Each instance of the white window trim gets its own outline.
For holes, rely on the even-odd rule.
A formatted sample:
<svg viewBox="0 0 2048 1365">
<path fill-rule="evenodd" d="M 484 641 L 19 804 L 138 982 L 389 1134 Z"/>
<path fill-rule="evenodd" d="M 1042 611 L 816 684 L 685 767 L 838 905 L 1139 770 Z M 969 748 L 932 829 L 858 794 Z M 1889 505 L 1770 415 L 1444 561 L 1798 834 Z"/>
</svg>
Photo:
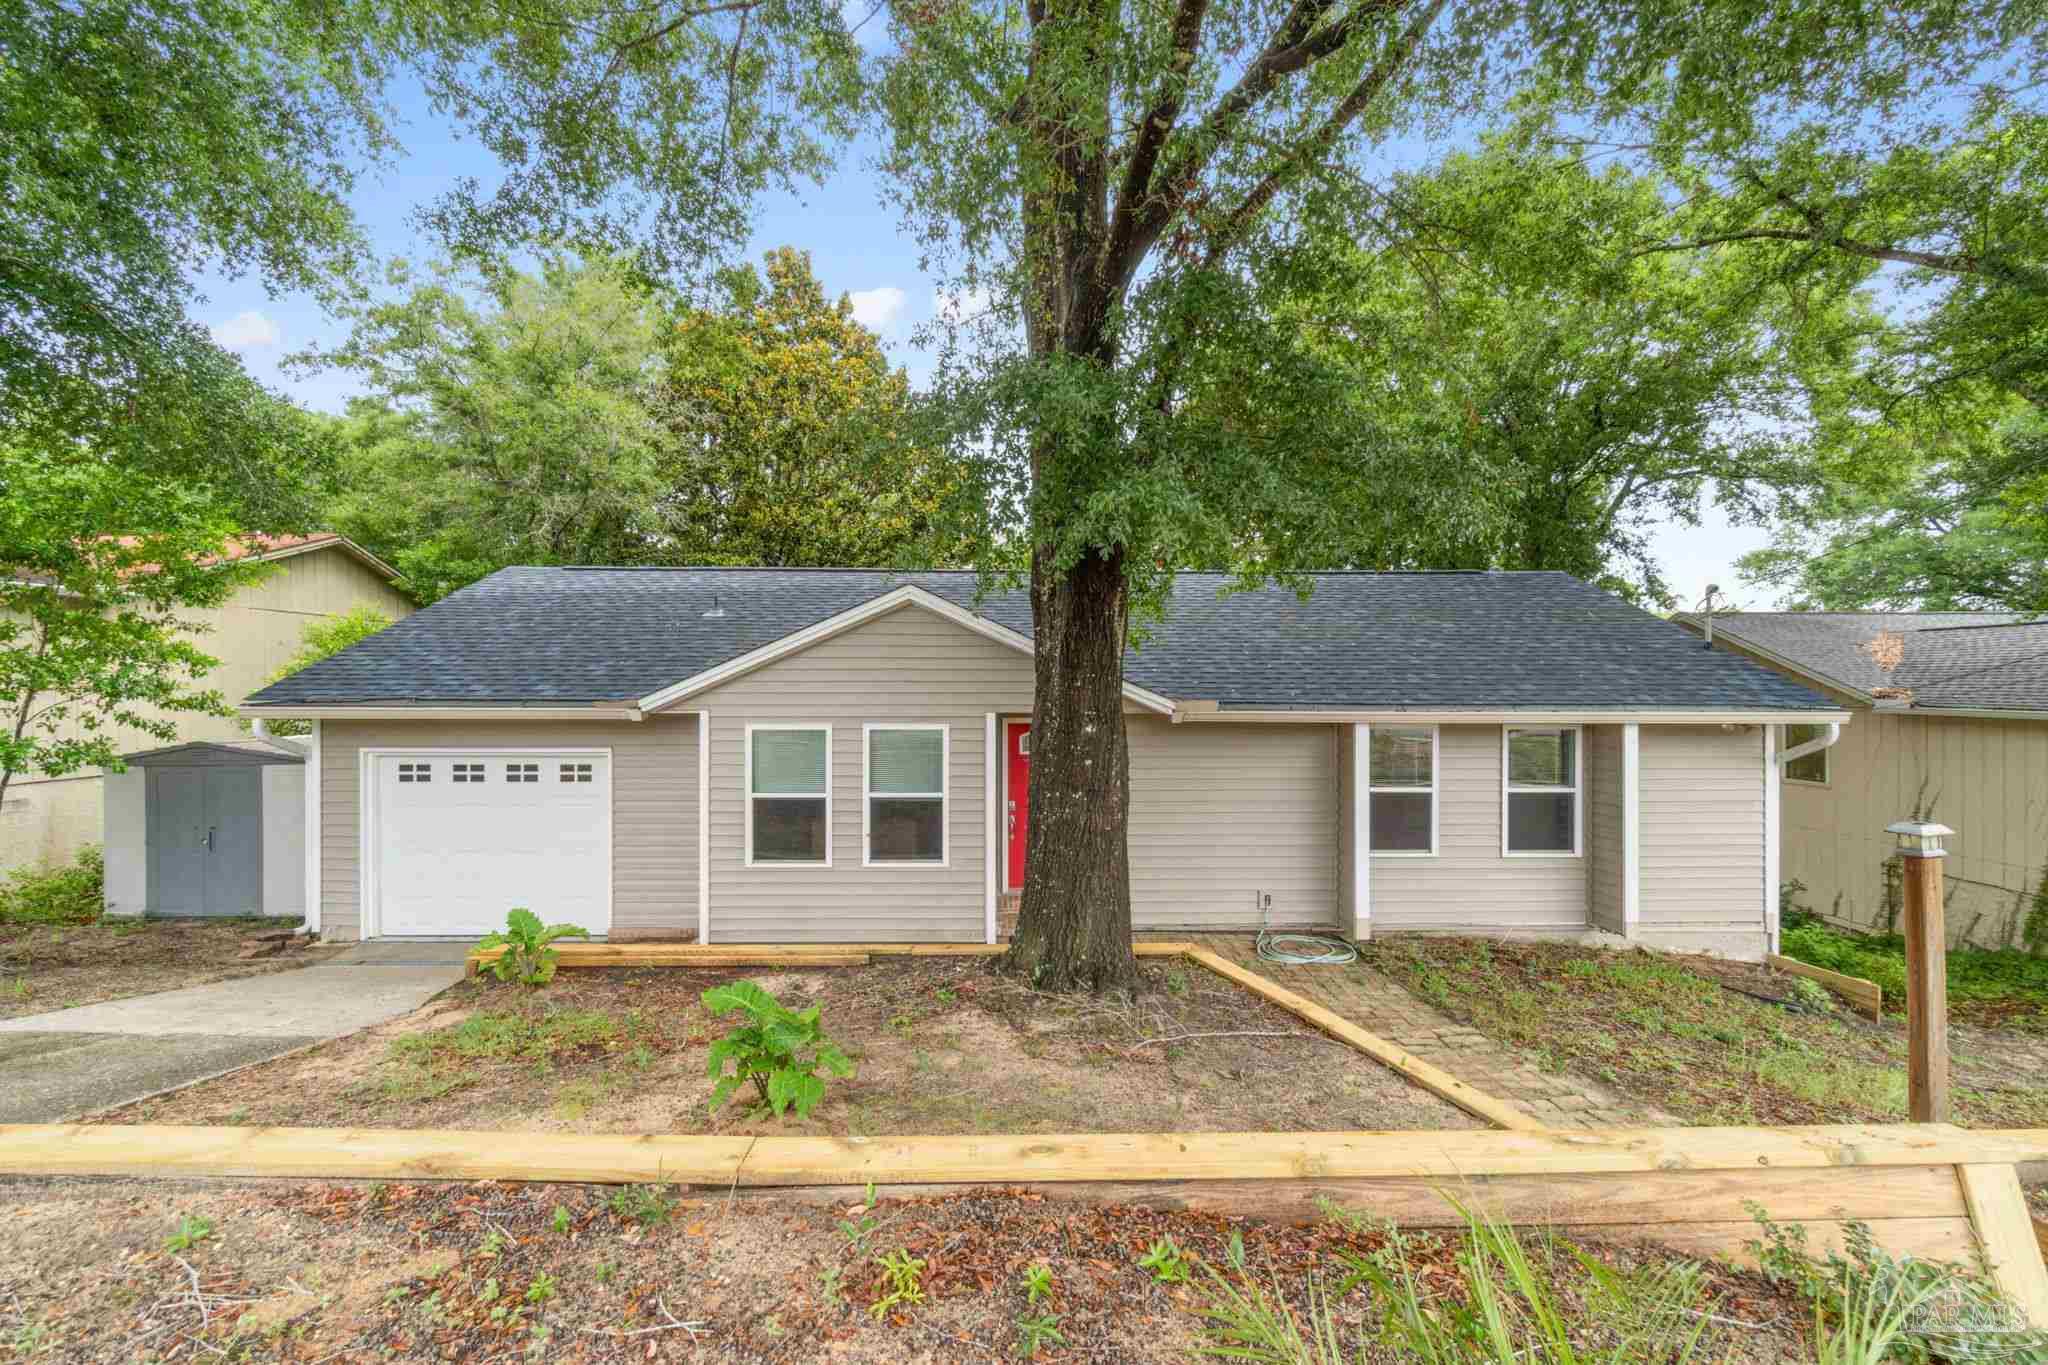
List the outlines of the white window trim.
<svg viewBox="0 0 2048 1365">
<path fill-rule="evenodd" d="M 747 724 L 745 728 L 743 764 L 743 794 L 745 805 L 745 830 L 744 867 L 780 870 L 829 869 L 833 864 L 833 726 L 826 722 L 800 722 L 802 723 Z M 822 862 L 802 862 L 775 860 L 756 862 L 754 855 L 754 807 L 757 800 L 791 799 L 816 800 L 817 795 L 788 793 L 756 795 L 752 787 L 752 737 L 758 731 L 821 731 L 825 736 L 825 769 L 824 780 L 826 855 Z"/>
<path fill-rule="evenodd" d="M 1429 731 L 1431 748 L 1431 781 L 1427 787 L 1371 784 L 1371 730 L 1366 735 L 1367 750 L 1362 769 L 1367 779 L 1364 836 L 1368 853 L 1372 858 L 1433 858 L 1438 856 L 1440 848 L 1440 728 L 1436 725 L 1406 725 L 1387 723 L 1374 729 L 1401 730 L 1423 729 Z M 1418 795 L 1426 791 L 1431 798 L 1429 846 L 1426 850 L 1380 850 L 1371 848 L 1370 802 L 1374 793 Z"/>
<path fill-rule="evenodd" d="M 1584 738 L 1581 725 L 1502 725 L 1500 750 L 1502 787 L 1500 812 L 1501 822 L 1501 850 L 1503 858 L 1578 858 L 1583 856 L 1584 840 L 1583 798 Z M 1509 849 L 1509 799 L 1511 794 L 1532 793 L 1562 793 L 1568 791 L 1573 795 L 1573 846 L 1571 850 L 1529 850 L 1517 851 Z M 1509 738 L 1514 730 L 1533 731 L 1564 731 L 1573 734 L 1574 771 L 1572 786 L 1515 786 L 1510 784 Z"/>
<path fill-rule="evenodd" d="M 1831 789 L 1832 770 L 1831 753 L 1833 745 L 1818 749 L 1804 758 L 1818 756 L 1822 759 L 1823 777 L 1818 780 L 1797 777 L 1793 775 L 1789 764 L 1782 764 L 1782 780 L 1789 784 L 1812 788 Z M 1780 753 L 1794 746 L 1790 736 L 1791 724 L 1777 726 L 1776 743 Z M 1820 724 L 1805 727 L 1826 733 L 1828 725 Z M 1793 762 L 1804 761 L 1803 757 Z"/>
<path fill-rule="evenodd" d="M 567 755 L 601 758 L 605 765 L 607 791 L 604 837 L 606 875 L 604 925 L 592 929 L 593 937 L 609 936 L 615 909 L 617 871 L 615 863 L 616 786 L 612 747 L 491 748 L 416 746 L 365 747 L 357 751 L 358 806 L 357 856 L 358 940 L 368 940 L 382 935 L 377 873 L 376 822 L 379 817 L 376 774 L 379 760 L 425 754 L 440 759 L 481 757 L 486 759 L 524 755 L 548 756 Z"/>
<path fill-rule="evenodd" d="M 950 726 L 944 723 L 870 722 L 862 727 L 862 867 L 893 870 L 946 870 L 950 865 Z M 942 740 L 941 789 L 936 793 L 882 793 L 883 799 L 938 799 L 941 804 L 941 857 L 938 861 L 877 860 L 872 857 L 872 803 L 876 796 L 871 789 L 872 734 L 878 730 L 897 731 L 938 731 Z"/>
</svg>

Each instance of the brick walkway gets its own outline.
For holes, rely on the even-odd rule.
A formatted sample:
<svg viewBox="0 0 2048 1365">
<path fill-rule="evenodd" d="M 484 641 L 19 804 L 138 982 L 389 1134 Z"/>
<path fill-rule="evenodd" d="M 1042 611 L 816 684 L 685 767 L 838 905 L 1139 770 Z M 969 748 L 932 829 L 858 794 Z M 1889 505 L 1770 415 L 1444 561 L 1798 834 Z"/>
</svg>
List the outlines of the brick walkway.
<svg viewBox="0 0 2048 1365">
<path fill-rule="evenodd" d="M 1287 966 L 1258 959 L 1254 936 L 1238 934 L 1144 935 L 1191 940 L 1341 1014 L 1366 1029 L 1401 1046 L 1477 1088 L 1513 1104 L 1544 1123 L 1560 1127 L 1627 1127 L 1678 1124 L 1673 1116 L 1629 1098 L 1586 1077 L 1541 1071 L 1528 1059 L 1479 1032 L 1454 1021 L 1379 972 L 1357 962 L 1344 966 Z"/>
</svg>

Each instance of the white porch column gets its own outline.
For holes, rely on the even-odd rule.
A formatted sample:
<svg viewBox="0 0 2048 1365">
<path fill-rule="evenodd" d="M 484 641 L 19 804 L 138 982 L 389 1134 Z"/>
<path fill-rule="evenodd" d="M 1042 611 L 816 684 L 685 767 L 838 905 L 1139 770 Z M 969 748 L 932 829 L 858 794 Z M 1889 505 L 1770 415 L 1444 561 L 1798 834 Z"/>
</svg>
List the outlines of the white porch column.
<svg viewBox="0 0 2048 1365">
<path fill-rule="evenodd" d="M 1782 770 L 1776 755 L 1777 727 L 1767 723 L 1762 725 L 1763 809 L 1764 834 L 1763 919 L 1767 934 L 1767 953 L 1776 954 L 1780 951 L 1779 901 L 1780 861 L 1780 807 Z"/>
<path fill-rule="evenodd" d="M 698 711 L 697 716 L 698 773 L 697 848 L 698 872 L 698 943 L 710 943 L 710 875 L 711 715 L 709 711 Z"/>
<path fill-rule="evenodd" d="M 1633 939 L 1637 936 L 1640 907 L 1640 840 L 1641 818 L 1640 782 L 1640 724 L 1632 721 L 1624 724 L 1622 734 L 1622 790 L 1621 797 L 1622 855 L 1621 859 L 1623 930 L 1625 938 Z"/>
<path fill-rule="evenodd" d="M 1360 722 L 1352 726 L 1351 782 L 1352 798 L 1350 841 L 1351 845 L 1351 895 L 1354 917 L 1353 934 L 1355 941 L 1369 940 L 1371 932 L 1369 821 L 1370 781 L 1370 724 Z"/>
<path fill-rule="evenodd" d="M 307 932 L 317 934 L 321 929 L 322 901 L 322 721 L 311 720 L 303 771 L 303 848 L 305 885 L 304 928 Z"/>
<path fill-rule="evenodd" d="M 999 870 L 1001 853 L 1001 831 L 998 777 L 1001 758 L 998 715 L 985 712 L 984 786 L 985 899 L 985 943 L 997 943 L 998 923 Z"/>
</svg>

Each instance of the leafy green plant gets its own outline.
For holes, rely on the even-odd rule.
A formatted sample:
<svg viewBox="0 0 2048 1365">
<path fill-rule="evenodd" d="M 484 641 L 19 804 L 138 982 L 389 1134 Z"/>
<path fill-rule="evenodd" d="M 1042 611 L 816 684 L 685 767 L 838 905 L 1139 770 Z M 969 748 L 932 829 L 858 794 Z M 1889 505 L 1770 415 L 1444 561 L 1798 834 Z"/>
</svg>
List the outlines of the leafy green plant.
<svg viewBox="0 0 2048 1365">
<path fill-rule="evenodd" d="M 615 1214 L 650 1227 L 666 1222 L 672 1216 L 676 1201 L 667 1195 L 666 1186 L 661 1184 L 623 1186 L 613 1192 L 608 1205 Z"/>
<path fill-rule="evenodd" d="M 557 1204 L 552 1211 L 551 1224 L 555 1232 L 562 1235 L 568 1234 L 573 1226 L 572 1216 L 567 1208 Z"/>
<path fill-rule="evenodd" d="M 176 1230 L 165 1242 L 165 1250 L 172 1253 L 185 1251 L 213 1235 L 215 1228 L 213 1221 L 203 1216 L 188 1214 L 181 1216 Z"/>
<path fill-rule="evenodd" d="M 477 945 L 479 950 L 505 949 L 488 965 L 499 980 L 533 986 L 545 984 L 554 976 L 559 956 L 550 945 L 556 940 L 566 937 L 589 938 L 589 931 L 573 924 L 545 925 L 529 908 L 517 907 L 509 911 L 506 930 L 486 935 Z"/>
<path fill-rule="evenodd" d="M 25 866 L 14 869 L 0 886 L 0 924 L 41 924 L 58 925 L 91 924 L 101 916 L 104 906 L 104 871 L 101 847 L 90 844 L 78 852 L 71 864 L 62 866 Z"/>
<path fill-rule="evenodd" d="M 854 1063 L 823 1032 L 817 1005 L 801 1012 L 788 1009 L 754 981 L 738 981 L 711 988 L 702 996 L 704 1006 L 718 1016 L 742 1009 L 747 1021 L 709 1047 L 706 1073 L 716 1081 L 709 1105 L 714 1112 L 728 1102 L 742 1085 L 752 1082 L 759 1101 L 779 1117 L 792 1107 L 799 1118 L 805 1117 L 823 1098 L 826 1085 L 820 1071 L 847 1078 L 854 1074 Z M 725 1071 L 728 1061 L 734 1066 L 731 1075 Z"/>
<path fill-rule="evenodd" d="M 1019 1356 L 1028 1359 L 1035 1358 L 1043 1346 L 1064 1346 L 1066 1341 L 1058 1326 L 1059 1314 L 1045 1313 L 1035 1317 L 1021 1314 L 1015 1322 L 1019 1333 Z"/>
<path fill-rule="evenodd" d="M 1154 1242 L 1143 1257 L 1139 1258 L 1138 1265 L 1151 1271 L 1157 1283 L 1175 1283 L 1188 1281 L 1190 1267 L 1187 1259 L 1170 1236 Z"/>
<path fill-rule="evenodd" d="M 1053 1288 L 1053 1277 L 1050 1267 L 1042 1263 L 1036 1263 L 1026 1268 L 1023 1284 L 1028 1304 L 1036 1306 L 1041 1300 L 1049 1298 Z"/>
<path fill-rule="evenodd" d="M 924 1302 L 920 1280 L 927 1261 L 909 1255 L 905 1248 L 876 1257 L 876 1264 L 882 1269 L 885 1291 L 868 1310 L 878 1323 L 893 1309 L 899 1306 L 917 1306 Z"/>
<path fill-rule="evenodd" d="M 1832 1014 L 1836 1007 L 1835 1000 L 1825 987 L 1807 977 L 1794 977 L 1789 989 L 1791 1002 L 1798 1007 L 1817 1014 Z"/>
<path fill-rule="evenodd" d="M 542 1304 L 556 1296 L 558 1286 L 556 1277 L 546 1272 L 539 1272 L 528 1285 L 524 1298 L 528 1304 Z"/>
</svg>

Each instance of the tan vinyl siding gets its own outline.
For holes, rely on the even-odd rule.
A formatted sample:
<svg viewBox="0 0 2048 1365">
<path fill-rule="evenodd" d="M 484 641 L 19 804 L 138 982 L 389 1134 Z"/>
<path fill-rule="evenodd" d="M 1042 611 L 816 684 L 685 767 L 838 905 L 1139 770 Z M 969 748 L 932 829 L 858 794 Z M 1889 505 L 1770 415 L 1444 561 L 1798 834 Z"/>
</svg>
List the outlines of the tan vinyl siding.
<svg viewBox="0 0 2048 1365">
<path fill-rule="evenodd" d="M 1277 925 L 1329 925 L 1338 917 L 1338 739 L 1334 725 L 1174 725 L 1161 716 L 1128 717 L 1131 777 L 1130 856 L 1134 923 L 1140 928 L 1242 928 L 1259 924 L 1264 913 Z M 1270 895 L 1271 911 L 1263 911 L 1262 897 Z"/>
<path fill-rule="evenodd" d="M 1588 819 L 1587 840 L 1589 911 L 1592 925 L 1616 933 L 1626 932 L 1623 888 L 1624 861 L 1622 725 L 1594 725 L 1584 728 Z"/>
<path fill-rule="evenodd" d="M 1762 732 L 1755 724 L 1736 727 L 1644 725 L 1640 732 L 1640 934 L 1651 939 L 1660 933 L 1763 928 L 1764 871 Z"/>
<path fill-rule="evenodd" d="M 696 805 L 698 774 L 695 716 L 651 717 L 642 723 L 610 722 L 325 721 L 322 725 L 321 788 L 322 933 L 330 939 L 349 940 L 359 937 L 360 806 L 359 755 L 362 748 L 490 748 L 609 747 L 612 751 L 613 849 L 613 938 L 677 937 L 697 927 Z"/>
<path fill-rule="evenodd" d="M 1786 781 L 1782 789 L 1783 842 L 1780 878 L 1801 884 L 1794 901 L 1836 922 L 1859 928 L 1894 929 L 1900 909 L 1900 892 L 1890 867 L 1897 854 L 1886 825 L 1917 814 L 1954 828 L 1944 865 L 1946 921 L 1952 941 L 2006 947 L 2015 941 L 2048 866 L 2048 721 L 1947 717 L 1924 713 L 1865 711 L 1844 727 L 1838 744 L 1829 750 L 1829 780 L 1825 786 Z"/>
<path fill-rule="evenodd" d="M 1587 859 L 1580 857 L 1505 857 L 1502 852 L 1502 727 L 1495 725 L 1444 725 L 1439 730 L 1439 852 L 1434 858 L 1374 856 L 1369 872 L 1373 930 L 1533 931 L 1584 928 L 1588 922 Z"/>
<path fill-rule="evenodd" d="M 712 713 L 711 942 L 883 941 L 980 942 L 985 938 L 985 721 L 987 713 L 1030 714 L 1034 672 L 1030 656 L 911 605 L 794 654 L 688 701 Z M 744 741 L 748 723 L 829 723 L 833 729 L 831 773 L 833 865 L 829 868 L 745 867 Z M 949 731 L 947 867 L 863 867 L 863 724 L 889 722 L 946 725 Z"/>
</svg>

